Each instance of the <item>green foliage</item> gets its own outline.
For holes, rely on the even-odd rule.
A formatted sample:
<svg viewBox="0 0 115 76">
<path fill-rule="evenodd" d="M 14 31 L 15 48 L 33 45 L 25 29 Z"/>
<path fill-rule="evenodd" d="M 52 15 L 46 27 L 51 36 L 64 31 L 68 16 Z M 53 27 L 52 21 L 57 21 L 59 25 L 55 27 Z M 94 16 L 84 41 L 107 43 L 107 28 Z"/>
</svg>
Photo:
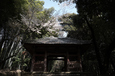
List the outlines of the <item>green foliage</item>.
<svg viewBox="0 0 115 76">
<path fill-rule="evenodd" d="M 46 9 L 44 9 L 43 4 L 44 6 L 44 2 L 39 0 L 5 0 L 7 1 L 2 0 L 0 3 L 0 13 L 1 11 L 0 20 L 0 32 L 2 29 L 2 39 L 0 41 L 0 69 L 9 68 L 11 71 L 11 69 L 15 69 L 21 66 L 23 70 L 25 66 L 27 68 L 31 67 L 29 65 L 30 57 L 28 53 L 28 55 L 22 54 L 23 50 L 22 49 L 23 45 L 23 41 L 30 39 L 42 38 L 44 36 L 48 35 L 48 36 L 52 35 L 56 36 L 57 35 L 56 32 L 49 32 L 48 29 L 49 27 L 42 26 L 44 25 L 44 24 L 50 20 L 51 20 L 53 11 L 54 11 L 54 8 Z M 12 56 L 13 58 L 15 60 L 12 60 Z"/>
<path fill-rule="evenodd" d="M 12 60 L 13 61 L 12 66 L 13 71 L 14 70 L 19 69 L 24 70 L 28 70 L 28 69 L 30 66 L 30 58 L 31 60 L 30 54 L 26 51 L 22 50 L 21 52 L 16 55 L 18 56 L 13 57 Z"/>
<path fill-rule="evenodd" d="M 4 25 L 10 18 L 14 18 L 17 19 L 18 18 L 19 20 L 20 16 L 20 13 L 23 13 L 23 10 L 21 9 L 27 10 L 26 5 L 27 1 L 25 0 L 2 0 L 0 3 L 0 13 L 1 11 L 0 15 L 0 19 L 1 17 L 0 22 L 0 28 L 4 26 Z"/>
<path fill-rule="evenodd" d="M 54 11 L 54 8 L 52 7 L 48 9 L 44 9 L 42 10 L 43 11 L 37 12 L 37 18 L 41 20 L 42 20 L 42 22 L 46 23 L 50 18 L 51 20 L 52 15 Z"/>
<path fill-rule="evenodd" d="M 77 30 L 75 26 L 70 25 L 69 27 L 69 25 L 65 25 L 64 28 L 65 31 L 76 31 Z"/>
<path fill-rule="evenodd" d="M 65 14 L 58 19 L 58 20 L 63 22 L 60 24 L 64 27 L 63 31 L 64 30 L 69 32 L 68 37 L 79 39 L 84 39 L 82 40 L 91 39 L 90 36 L 90 32 L 85 22 L 81 16 L 73 13 L 71 14 Z"/>
<path fill-rule="evenodd" d="M 99 46 L 97 47 L 102 47 L 99 49 L 103 49 L 105 48 L 100 46 L 104 46 L 107 47 L 113 40 L 115 36 L 114 32 L 115 32 L 114 22 L 115 23 L 113 20 L 114 20 L 114 17 L 112 17 L 114 14 L 113 10 L 114 6 L 112 5 L 114 5 L 114 1 L 113 0 L 111 1 L 109 0 L 105 1 L 101 0 L 103 1 L 98 0 L 96 1 L 92 0 L 86 1 L 78 0 L 77 2 L 77 6 L 79 14 L 82 15 L 86 15 L 88 19 L 88 20 L 92 26 L 91 26 L 93 29 L 95 34 L 96 40 Z M 109 8 L 110 7 L 112 8 Z"/>
<path fill-rule="evenodd" d="M 45 36 L 46 37 L 52 36 L 57 37 L 58 37 L 58 33 L 57 33 L 54 31 L 50 32 L 47 32 Z"/>
<path fill-rule="evenodd" d="M 52 19 L 52 14 L 54 10 L 54 8 L 53 7 L 48 9 L 43 8 L 43 6 L 44 2 L 39 0 L 35 1 L 36 0 L 28 0 L 28 10 L 29 10 L 27 14 L 28 15 L 22 15 L 22 19 L 24 24 L 21 26 L 25 28 L 26 29 L 21 29 L 24 31 L 22 33 L 24 34 L 23 37 L 25 40 L 32 39 L 41 38 L 46 35 L 48 35 L 46 34 L 50 31 L 46 30 L 50 27 L 50 25 L 46 27 L 43 26 L 43 25 Z"/>
<path fill-rule="evenodd" d="M 93 36 L 88 38 L 92 39 L 94 45 L 89 49 L 92 51 L 89 51 L 90 55 L 92 55 L 90 54 L 97 55 L 93 58 L 97 59 L 98 65 L 94 65 L 100 68 L 98 69 L 97 70 L 99 74 L 99 69 L 101 74 L 111 74 L 110 69 L 113 69 L 110 66 L 112 65 L 114 68 L 115 69 L 113 62 L 112 63 L 111 58 L 113 61 L 114 57 L 115 56 L 111 55 L 111 54 L 115 48 L 114 46 L 115 40 L 115 25 L 114 27 L 115 21 L 115 17 L 114 15 L 115 11 L 113 11 L 115 7 L 115 5 L 114 7 L 115 1 L 113 0 L 73 0 L 74 4 L 75 3 L 80 17 L 76 19 L 80 19 L 78 20 L 77 20 L 73 23 L 78 23 L 77 26 L 80 25 L 81 28 L 78 29 L 83 30 L 85 29 L 85 31 L 83 31 L 88 33 Z M 62 2 L 66 0 L 54 0 L 56 1 L 61 3 Z M 87 35 L 82 33 L 80 33 L 85 37 Z M 66 1 L 70 1 L 72 0 L 68 0 Z M 88 55 L 87 53 L 86 55 Z"/>
<path fill-rule="evenodd" d="M 76 1 L 76 2 L 79 14 L 86 17 L 89 23 L 88 25 L 92 28 L 89 29 L 92 31 L 94 31 L 92 36 L 94 37 L 92 38 L 95 42 L 97 44 L 93 45 L 96 47 L 94 48 L 97 56 L 97 59 L 98 61 L 101 74 L 104 74 L 106 71 L 107 75 L 109 73 L 108 69 L 113 69 L 108 66 L 112 64 L 114 66 L 111 61 L 110 63 L 110 60 L 112 59 L 110 59 L 112 51 L 115 49 L 113 45 L 114 45 L 115 36 L 114 32 L 115 32 L 114 22 L 115 24 L 114 19 L 114 14 L 113 10 L 115 6 L 114 7 L 115 1 L 113 0 L 100 0 L 102 1 L 98 0 L 87 0 L 89 1 L 84 0 L 80 0 Z M 98 55 L 97 53 L 98 51 Z"/>
</svg>

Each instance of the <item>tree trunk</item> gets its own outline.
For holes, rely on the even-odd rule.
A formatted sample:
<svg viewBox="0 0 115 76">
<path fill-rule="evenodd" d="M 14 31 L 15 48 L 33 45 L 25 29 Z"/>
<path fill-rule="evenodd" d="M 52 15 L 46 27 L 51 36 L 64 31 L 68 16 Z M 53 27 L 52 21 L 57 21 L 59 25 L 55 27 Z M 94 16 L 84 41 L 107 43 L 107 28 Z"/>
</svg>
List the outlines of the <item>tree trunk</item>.
<svg viewBox="0 0 115 76">
<path fill-rule="evenodd" d="M 97 44 L 94 32 L 93 27 L 92 29 L 91 25 L 87 19 L 87 16 L 84 16 L 84 20 L 85 19 L 88 26 L 91 32 L 93 45 L 94 45 L 96 56 L 99 66 L 100 70 L 100 73 L 103 73 L 104 67 L 103 68 L 101 57 L 99 51 L 99 47 L 98 49 Z"/>
<path fill-rule="evenodd" d="M 2 46 L 5 40 L 3 36 L 0 42 L 0 54 L 2 50 Z"/>
<path fill-rule="evenodd" d="M 113 60 L 111 58 L 111 63 L 113 67 L 114 72 L 113 70 L 114 75 L 115 73 L 115 64 Z"/>
<path fill-rule="evenodd" d="M 115 48 L 114 44 L 115 46 L 115 37 L 109 46 L 103 51 L 105 51 L 104 62 L 104 64 L 101 60 L 101 58 L 98 47 L 97 48 L 97 44 L 95 36 L 94 31 L 87 19 L 86 15 L 85 18 L 85 19 L 88 26 L 91 32 L 92 37 L 93 41 L 92 39 L 93 43 L 94 47 L 95 47 L 95 51 L 97 59 L 99 66 L 100 70 L 100 74 L 106 76 L 107 74 L 107 73 L 109 66 L 111 53 L 114 49 Z"/>
<path fill-rule="evenodd" d="M 111 43 L 106 49 L 107 50 L 103 50 L 105 51 L 104 62 L 105 71 L 107 72 L 109 67 L 111 54 L 115 47 L 115 37 L 114 39 Z"/>
</svg>

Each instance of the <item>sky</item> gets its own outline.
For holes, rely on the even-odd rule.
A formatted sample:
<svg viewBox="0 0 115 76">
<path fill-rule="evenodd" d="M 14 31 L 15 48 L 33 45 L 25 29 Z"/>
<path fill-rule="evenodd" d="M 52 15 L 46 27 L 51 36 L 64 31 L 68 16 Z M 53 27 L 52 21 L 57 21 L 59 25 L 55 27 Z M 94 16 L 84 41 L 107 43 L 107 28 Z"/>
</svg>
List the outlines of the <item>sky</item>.
<svg viewBox="0 0 115 76">
<path fill-rule="evenodd" d="M 49 8 L 54 7 L 55 9 L 55 13 L 53 14 L 57 14 L 58 12 L 58 15 L 62 15 L 66 13 L 76 13 L 77 15 L 77 11 L 75 7 L 75 4 L 72 3 L 68 5 L 65 3 L 58 4 L 60 3 L 56 2 L 52 1 L 54 0 L 41 0 L 45 2 L 44 4 L 44 8 Z"/>
</svg>

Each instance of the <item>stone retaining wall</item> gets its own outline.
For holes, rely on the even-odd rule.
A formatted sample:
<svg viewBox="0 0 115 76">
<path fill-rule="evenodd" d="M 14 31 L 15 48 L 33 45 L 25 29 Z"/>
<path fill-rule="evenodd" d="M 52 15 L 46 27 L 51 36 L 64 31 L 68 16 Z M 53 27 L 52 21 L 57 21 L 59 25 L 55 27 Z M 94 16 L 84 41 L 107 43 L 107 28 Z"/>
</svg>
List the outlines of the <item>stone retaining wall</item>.
<svg viewBox="0 0 115 76">
<path fill-rule="evenodd" d="M 22 72 L 19 70 L 17 71 L 0 71 L 0 76 L 95 76 L 90 73 L 78 72 L 59 72 L 55 73 L 43 72 Z"/>
</svg>

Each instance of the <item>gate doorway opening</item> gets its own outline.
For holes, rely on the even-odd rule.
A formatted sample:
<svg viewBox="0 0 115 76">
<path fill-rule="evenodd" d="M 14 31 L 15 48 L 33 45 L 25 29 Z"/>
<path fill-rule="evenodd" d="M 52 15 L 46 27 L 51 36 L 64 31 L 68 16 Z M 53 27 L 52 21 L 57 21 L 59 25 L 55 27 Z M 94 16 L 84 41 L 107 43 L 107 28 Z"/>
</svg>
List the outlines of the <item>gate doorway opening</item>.
<svg viewBox="0 0 115 76">
<path fill-rule="evenodd" d="M 47 71 L 50 72 L 62 72 L 66 71 L 66 63 L 67 65 L 66 57 L 62 56 L 48 56 L 47 59 L 48 60 L 47 63 Z"/>
</svg>

